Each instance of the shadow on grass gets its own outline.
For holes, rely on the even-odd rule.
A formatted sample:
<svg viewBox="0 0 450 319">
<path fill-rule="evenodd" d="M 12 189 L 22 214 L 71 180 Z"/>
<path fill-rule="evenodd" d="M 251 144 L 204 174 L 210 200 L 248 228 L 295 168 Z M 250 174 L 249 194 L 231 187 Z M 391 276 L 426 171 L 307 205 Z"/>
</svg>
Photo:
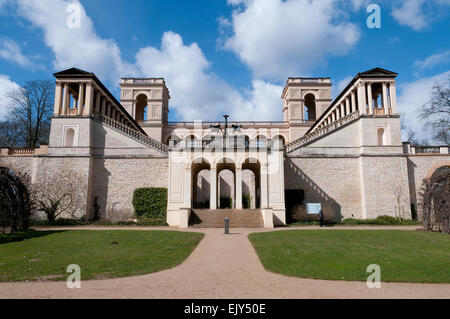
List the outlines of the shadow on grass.
<svg viewBox="0 0 450 319">
<path fill-rule="evenodd" d="M 30 230 L 28 231 L 23 231 L 14 233 L 2 234 L 0 232 L 0 244 L 8 243 L 12 242 L 21 241 L 33 238 L 40 237 L 56 233 L 66 232 L 64 230 L 52 231 L 40 231 Z"/>
</svg>

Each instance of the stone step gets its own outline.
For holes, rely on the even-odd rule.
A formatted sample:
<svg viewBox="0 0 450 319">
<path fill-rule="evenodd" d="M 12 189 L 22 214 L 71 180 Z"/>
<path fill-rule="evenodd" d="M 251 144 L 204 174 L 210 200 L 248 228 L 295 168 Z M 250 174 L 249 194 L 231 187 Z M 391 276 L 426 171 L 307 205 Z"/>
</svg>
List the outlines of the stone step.
<svg viewBox="0 0 450 319">
<path fill-rule="evenodd" d="M 230 222 L 228 227 L 232 228 L 260 228 L 264 227 L 261 211 L 256 209 L 241 209 L 243 210 L 225 209 L 212 210 L 206 209 L 194 209 L 191 213 L 189 224 L 191 227 L 200 228 L 223 228 L 225 224 L 224 220 L 227 216 Z"/>
</svg>

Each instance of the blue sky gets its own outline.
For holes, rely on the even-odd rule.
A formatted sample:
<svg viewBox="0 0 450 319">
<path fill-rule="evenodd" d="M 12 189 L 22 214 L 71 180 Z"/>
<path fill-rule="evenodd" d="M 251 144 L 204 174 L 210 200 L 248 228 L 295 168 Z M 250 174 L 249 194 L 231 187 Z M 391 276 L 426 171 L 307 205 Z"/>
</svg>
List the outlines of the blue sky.
<svg viewBox="0 0 450 319">
<path fill-rule="evenodd" d="M 399 107 L 412 128 L 427 135 L 416 115 L 418 107 L 427 101 L 433 84 L 448 79 L 450 67 L 450 0 L 345 1 L 269 0 L 207 0 L 185 1 L 161 0 L 86 0 L 76 1 L 54 0 L 0 0 L 0 116 L 6 116 L 6 91 L 29 80 L 40 79 L 52 79 L 52 73 L 74 66 L 94 72 L 117 97 L 119 77 L 164 77 L 171 93 L 170 120 L 218 119 L 223 113 L 230 113 L 232 118 L 239 120 L 282 120 L 280 93 L 287 78 L 291 76 L 332 77 L 334 97 L 356 73 L 378 66 L 398 72 Z M 381 29 L 368 29 L 366 6 L 371 3 L 377 3 L 381 9 Z M 70 4 L 77 4 L 81 11 L 80 28 L 67 28 L 68 8 Z"/>
</svg>

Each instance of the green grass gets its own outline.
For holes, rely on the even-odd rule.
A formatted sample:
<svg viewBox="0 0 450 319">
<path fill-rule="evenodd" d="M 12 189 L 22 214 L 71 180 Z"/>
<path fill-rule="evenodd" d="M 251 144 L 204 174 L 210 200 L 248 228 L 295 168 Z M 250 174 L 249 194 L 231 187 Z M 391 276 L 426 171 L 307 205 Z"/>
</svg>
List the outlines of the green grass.
<svg viewBox="0 0 450 319">
<path fill-rule="evenodd" d="M 9 235 L 0 235 L 0 281 L 17 281 L 49 279 L 54 280 L 66 280 L 69 274 L 66 270 L 69 264 L 78 264 L 81 269 L 81 279 L 101 279 L 145 274 L 173 267 L 183 262 L 190 254 L 204 236 L 200 233 L 169 231 L 122 230 L 72 230 L 70 231 L 33 231 Z"/>
<path fill-rule="evenodd" d="M 414 231 L 392 230 L 290 230 L 249 234 L 249 238 L 265 268 L 270 271 L 290 276 L 319 279 L 366 281 L 369 274 L 365 271 L 369 264 L 378 264 L 381 268 L 381 281 L 386 282 L 412 282 L 435 283 L 450 283 L 450 236 L 444 234 Z"/>
</svg>

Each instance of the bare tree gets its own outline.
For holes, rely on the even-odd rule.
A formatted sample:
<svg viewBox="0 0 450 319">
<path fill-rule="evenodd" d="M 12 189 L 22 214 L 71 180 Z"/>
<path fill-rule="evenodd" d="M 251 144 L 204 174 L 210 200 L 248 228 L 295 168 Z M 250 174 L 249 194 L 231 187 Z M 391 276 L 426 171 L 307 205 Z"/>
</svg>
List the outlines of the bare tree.
<svg viewBox="0 0 450 319">
<path fill-rule="evenodd" d="M 433 131 L 437 140 L 443 142 L 447 145 L 450 141 L 450 75 L 447 82 L 442 84 L 435 84 L 429 102 L 421 107 L 420 115 L 426 122 L 426 123 Z"/>
<path fill-rule="evenodd" d="M 395 217 L 402 218 L 402 209 L 401 202 L 404 197 L 405 193 L 405 184 L 401 178 L 400 181 L 397 183 L 390 184 L 390 186 L 391 192 L 395 199 Z"/>
<path fill-rule="evenodd" d="M 53 82 L 46 80 L 28 81 L 23 87 L 13 90 L 7 94 L 11 102 L 11 113 L 8 119 L 20 129 L 17 131 L 19 142 L 21 146 L 32 147 L 36 147 L 38 143 L 47 143 L 50 129 L 50 118 L 53 110 L 54 94 L 54 86 Z"/>
<path fill-rule="evenodd" d="M 20 144 L 18 131 L 19 133 L 20 129 L 16 123 L 6 120 L 8 121 L 4 121 L 0 122 L 0 147 L 12 147 L 19 146 Z"/>
<path fill-rule="evenodd" d="M 51 222 L 57 218 L 63 216 L 76 217 L 76 213 L 78 209 L 83 208 L 83 201 L 86 197 L 86 183 L 84 183 L 82 178 L 76 171 L 70 170 L 65 170 L 60 172 L 59 172 L 50 180 L 43 180 L 39 181 L 34 184 L 34 189 L 36 200 L 36 208 L 38 211 L 42 211 L 47 215 L 47 219 Z"/>
<path fill-rule="evenodd" d="M 449 234 L 450 232 L 450 167 L 443 167 L 434 173 L 432 177 L 424 180 L 420 198 L 421 200 L 421 219 L 425 229 L 428 230 L 432 230 L 434 225 L 437 224 L 441 232 Z"/>
</svg>

